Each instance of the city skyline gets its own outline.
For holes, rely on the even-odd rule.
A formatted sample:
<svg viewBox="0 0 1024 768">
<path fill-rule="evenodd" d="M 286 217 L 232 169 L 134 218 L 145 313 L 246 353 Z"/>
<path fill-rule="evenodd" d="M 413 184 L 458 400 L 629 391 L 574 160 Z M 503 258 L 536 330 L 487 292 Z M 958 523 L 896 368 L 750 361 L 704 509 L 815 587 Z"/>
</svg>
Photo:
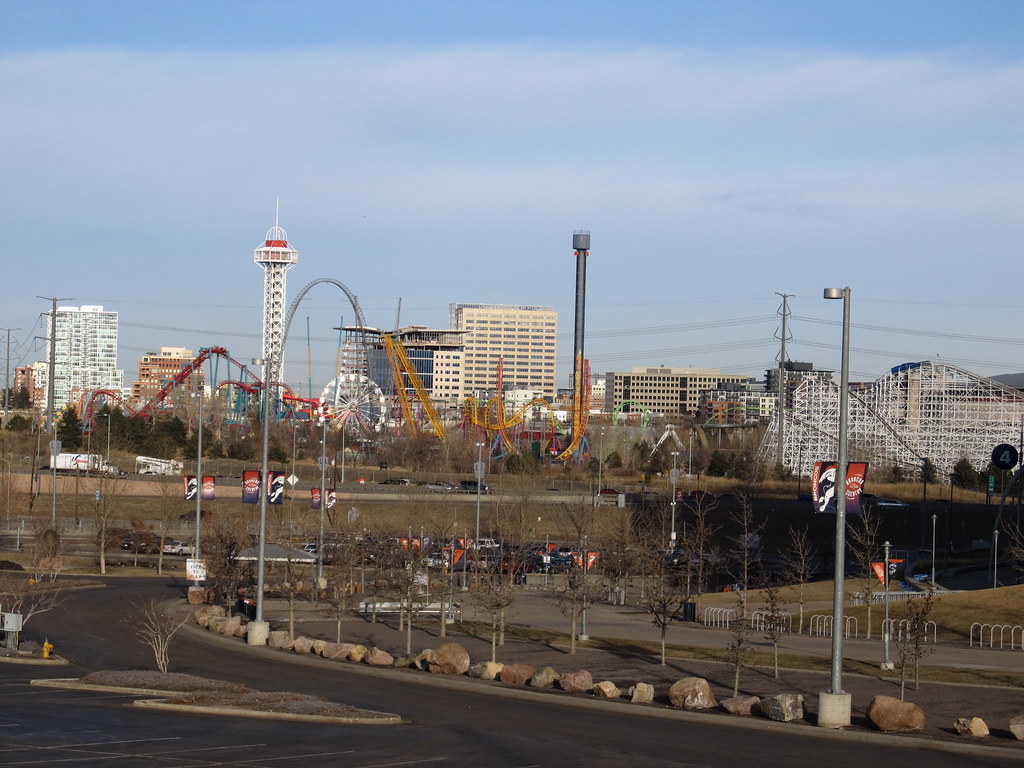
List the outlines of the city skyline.
<svg viewBox="0 0 1024 768">
<path fill-rule="evenodd" d="M 280 207 L 280 222 L 300 256 L 289 276 L 288 301 L 317 277 L 337 278 L 357 295 L 368 323 L 387 330 L 397 324 L 445 328 L 449 303 L 552 305 L 559 312 L 558 387 L 568 386 L 572 343 L 574 229 L 589 229 L 586 353 L 595 375 L 639 366 L 708 367 L 756 377 L 777 364 L 780 295 L 790 295 L 788 359 L 838 369 L 840 313 L 821 296 L 824 287 L 852 286 L 852 376 L 868 381 L 905 362 L 940 359 L 986 377 L 1023 371 L 1020 168 L 1024 13 L 1018 3 L 834 3 L 781 2 L 766 10 L 755 2 L 594 4 L 524 2 L 512 10 L 457 2 L 375 4 L 296 2 L 285 12 L 274 3 L 89 3 L 4 1 L 0 85 L 8 113 L 2 132 L 0 223 L 18 238 L 28 267 L 4 285 L 2 326 L 21 329 L 12 335 L 11 368 L 44 359 L 45 296 L 67 297 L 62 306 L 100 305 L 120 315 L 118 366 L 132 379 L 140 356 L 164 347 L 225 347 L 240 361 L 260 356 L 262 272 L 251 260 Z M 286 349 L 286 380 L 307 381 L 307 317 L 315 385 L 333 377 L 338 322 L 353 322 L 341 291 L 318 285 L 298 310 Z"/>
</svg>

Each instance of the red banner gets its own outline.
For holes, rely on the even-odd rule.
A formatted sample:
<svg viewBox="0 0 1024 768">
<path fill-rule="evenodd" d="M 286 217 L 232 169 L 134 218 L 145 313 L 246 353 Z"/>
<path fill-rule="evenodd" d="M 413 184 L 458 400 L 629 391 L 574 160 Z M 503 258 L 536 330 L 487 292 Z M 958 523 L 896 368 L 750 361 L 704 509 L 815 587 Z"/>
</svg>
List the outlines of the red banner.
<svg viewBox="0 0 1024 768">
<path fill-rule="evenodd" d="M 876 576 L 883 585 L 886 583 L 884 564 L 883 562 L 872 562 L 871 567 Z M 890 577 L 895 574 L 897 565 L 904 562 L 904 559 L 889 559 L 889 575 Z"/>
<path fill-rule="evenodd" d="M 817 513 L 836 513 L 836 496 L 837 463 L 831 462 L 817 461 L 812 471 L 811 480 L 812 502 Z M 846 512 L 850 514 L 858 514 L 862 511 L 860 498 L 866 475 L 868 464 L 863 462 L 851 462 L 847 464 L 846 488 Z"/>
<path fill-rule="evenodd" d="M 257 470 L 244 470 L 242 474 L 242 503 L 258 504 L 261 484 L 261 472 Z"/>
<path fill-rule="evenodd" d="M 211 500 L 215 499 L 215 476 L 205 475 L 204 474 L 202 482 L 202 500 Z"/>
</svg>

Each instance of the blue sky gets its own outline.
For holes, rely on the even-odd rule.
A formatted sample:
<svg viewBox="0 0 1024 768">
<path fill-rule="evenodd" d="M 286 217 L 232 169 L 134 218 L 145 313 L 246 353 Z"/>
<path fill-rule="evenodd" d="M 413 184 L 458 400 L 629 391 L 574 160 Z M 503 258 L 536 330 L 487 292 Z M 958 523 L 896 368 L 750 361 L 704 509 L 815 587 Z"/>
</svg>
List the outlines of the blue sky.
<svg viewBox="0 0 1024 768">
<path fill-rule="evenodd" d="M 262 276 L 251 255 L 274 220 L 275 201 L 300 263 L 288 273 L 289 297 L 317 278 L 334 277 L 357 294 L 369 324 L 391 328 L 401 298 L 401 323 L 446 327 L 449 302 L 540 304 L 559 309 L 562 385 L 568 382 L 574 295 L 573 229 L 591 229 L 593 244 L 588 266 L 587 350 L 594 372 L 642 366 L 707 366 L 758 377 L 777 360 L 780 294 L 790 294 L 789 358 L 837 368 L 841 306 L 821 299 L 824 286 L 852 286 L 852 375 L 868 380 L 907 360 L 943 359 L 988 376 L 1024 370 L 1021 180 L 1024 161 L 1024 3 L 1016 2 L 274 2 L 0 2 L 0 219 L 15 268 L 0 290 L 0 325 L 13 328 L 12 366 L 41 359 L 39 316 L 49 305 L 37 296 L 67 297 L 71 305 L 98 304 L 121 313 L 121 363 L 130 384 L 140 355 L 164 346 L 223 346 L 242 361 L 260 355 Z M 286 352 L 288 382 L 306 387 L 308 322 L 314 386 L 333 376 L 337 324 L 353 317 L 340 292 L 318 285 L 300 306 Z"/>
</svg>

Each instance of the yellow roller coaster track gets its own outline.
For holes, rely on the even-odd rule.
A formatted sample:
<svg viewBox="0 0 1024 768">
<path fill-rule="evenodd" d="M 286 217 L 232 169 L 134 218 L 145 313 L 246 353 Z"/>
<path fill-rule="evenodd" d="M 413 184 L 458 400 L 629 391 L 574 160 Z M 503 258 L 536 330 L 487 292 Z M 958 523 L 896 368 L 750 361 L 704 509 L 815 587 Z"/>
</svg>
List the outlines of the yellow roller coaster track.
<svg viewBox="0 0 1024 768">
<path fill-rule="evenodd" d="M 391 367 L 392 375 L 406 428 L 414 435 L 419 431 L 409 398 L 407 389 L 404 384 L 406 377 L 411 384 L 424 412 L 438 437 L 444 439 L 444 430 L 437 413 L 421 380 L 400 342 L 389 334 L 384 334 L 383 342 Z"/>
<path fill-rule="evenodd" d="M 590 400 L 591 391 L 590 386 L 589 361 L 583 359 L 582 354 L 578 354 L 575 363 L 573 414 L 573 432 L 572 441 L 556 459 L 562 461 L 571 457 L 579 448 L 583 440 L 589 420 Z"/>
</svg>

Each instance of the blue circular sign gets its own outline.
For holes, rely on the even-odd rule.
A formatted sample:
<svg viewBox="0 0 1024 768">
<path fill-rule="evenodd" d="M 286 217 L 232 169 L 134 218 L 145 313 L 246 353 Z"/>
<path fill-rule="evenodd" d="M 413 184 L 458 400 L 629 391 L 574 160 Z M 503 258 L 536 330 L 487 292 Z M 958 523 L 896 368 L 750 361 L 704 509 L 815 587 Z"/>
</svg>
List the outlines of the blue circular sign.
<svg viewBox="0 0 1024 768">
<path fill-rule="evenodd" d="M 993 450 L 992 455 L 992 462 L 995 467 L 1001 470 L 1010 470 L 1017 465 L 1019 457 L 1017 449 L 1012 445 L 1004 443 L 996 446 Z"/>
</svg>

